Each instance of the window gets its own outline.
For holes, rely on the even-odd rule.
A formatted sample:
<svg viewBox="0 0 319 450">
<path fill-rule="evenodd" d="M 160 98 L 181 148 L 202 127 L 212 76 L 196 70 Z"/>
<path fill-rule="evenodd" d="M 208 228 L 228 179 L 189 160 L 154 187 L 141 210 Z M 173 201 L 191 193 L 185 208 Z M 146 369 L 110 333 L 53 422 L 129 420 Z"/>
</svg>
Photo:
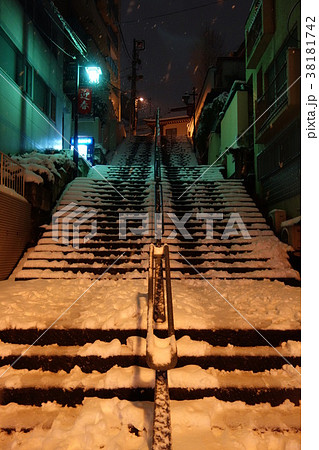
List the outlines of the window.
<svg viewBox="0 0 319 450">
<path fill-rule="evenodd" d="M 169 128 L 171 129 L 166 129 L 166 134 L 167 138 L 173 139 L 177 137 L 177 128 Z"/>
<path fill-rule="evenodd" d="M 282 96 L 282 101 L 284 102 L 288 95 L 283 95 L 287 87 L 287 52 L 289 47 L 295 47 L 297 40 L 297 29 L 295 28 L 292 32 L 275 57 L 274 60 L 268 68 L 265 74 L 265 89 L 266 99 L 268 104 L 272 104 L 277 98 Z"/>
<path fill-rule="evenodd" d="M 8 38 L 0 28 L 0 42 L 1 54 L 0 65 L 2 69 L 6 72 L 9 77 L 16 81 L 16 77 L 17 59 L 16 50 L 14 44 L 10 42 Z"/>
<path fill-rule="evenodd" d="M 10 78 L 15 81 L 21 90 L 31 96 L 32 94 L 32 68 L 23 55 L 16 47 L 10 39 L 4 33 L 0 27 L 0 40 L 1 56 L 0 65 Z"/>
<path fill-rule="evenodd" d="M 298 121 L 290 126 L 285 132 L 266 148 L 257 156 L 257 171 L 259 180 L 269 176 L 285 167 L 299 156 L 300 156 L 301 143 L 300 139 L 300 122 Z"/>
<path fill-rule="evenodd" d="M 31 65 L 27 62 L 21 53 L 17 53 L 17 60 L 16 75 L 15 80 L 18 85 L 22 91 L 26 93 L 30 96 L 32 96 L 32 69 Z"/>
<path fill-rule="evenodd" d="M 55 121 L 56 123 L 56 97 L 51 91 L 50 106 L 50 117 L 54 123 Z"/>
<path fill-rule="evenodd" d="M 32 74 L 33 70 L 31 65 L 30 64 L 26 62 L 25 65 L 25 91 L 28 95 L 32 96 L 32 82 L 33 78 Z"/>
<path fill-rule="evenodd" d="M 34 102 L 44 113 L 48 115 L 49 111 L 49 94 L 50 92 L 48 87 L 41 77 L 36 72 L 34 75 Z"/>
<path fill-rule="evenodd" d="M 32 98 L 34 103 L 48 116 L 50 117 L 52 121 L 56 122 L 56 95 L 53 94 L 49 87 L 28 62 L 24 56 L 0 27 L 0 43 L 1 53 L 0 66 L 12 80 L 16 82 L 22 92 L 27 94 Z"/>
</svg>

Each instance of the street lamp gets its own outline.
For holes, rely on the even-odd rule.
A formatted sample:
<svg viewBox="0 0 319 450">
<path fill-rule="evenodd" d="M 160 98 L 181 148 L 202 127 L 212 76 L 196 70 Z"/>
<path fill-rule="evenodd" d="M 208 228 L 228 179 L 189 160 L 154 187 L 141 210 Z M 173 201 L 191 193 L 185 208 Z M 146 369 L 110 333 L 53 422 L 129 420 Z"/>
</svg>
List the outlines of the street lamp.
<svg viewBox="0 0 319 450">
<path fill-rule="evenodd" d="M 138 111 L 139 103 L 144 103 L 144 98 L 142 97 L 137 97 L 135 98 L 134 107 L 134 129 L 136 133 L 138 121 Z"/>
<path fill-rule="evenodd" d="M 190 96 L 192 95 L 187 92 L 182 96 L 182 101 L 186 104 L 187 108 L 187 112 L 190 117 L 193 116 L 193 149 L 196 154 L 196 140 L 195 142 L 196 136 L 196 96 L 197 96 L 195 87 L 193 87 L 192 91 L 193 101 L 193 105 L 189 104 Z M 192 114 L 189 114 L 191 110 Z"/>
<path fill-rule="evenodd" d="M 74 107 L 74 145 L 73 160 L 76 166 L 76 174 L 78 170 L 78 124 L 79 119 L 78 104 L 78 99 L 80 83 L 80 67 L 84 67 L 87 74 L 89 78 L 89 82 L 92 84 L 99 84 L 99 78 L 102 73 L 101 67 L 91 66 L 80 66 L 77 61 L 76 68 L 76 91 Z"/>
<path fill-rule="evenodd" d="M 99 84 L 99 78 L 102 73 L 101 68 L 99 67 L 95 67 L 91 66 L 89 67 L 85 67 L 85 69 L 89 77 L 89 82 L 93 84 Z"/>
</svg>

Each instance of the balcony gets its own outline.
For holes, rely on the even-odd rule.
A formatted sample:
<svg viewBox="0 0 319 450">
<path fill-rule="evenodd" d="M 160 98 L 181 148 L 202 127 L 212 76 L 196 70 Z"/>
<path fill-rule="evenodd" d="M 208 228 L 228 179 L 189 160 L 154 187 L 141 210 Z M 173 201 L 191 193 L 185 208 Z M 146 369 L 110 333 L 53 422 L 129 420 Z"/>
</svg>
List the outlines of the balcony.
<svg viewBox="0 0 319 450">
<path fill-rule="evenodd" d="M 286 61 L 281 67 L 263 95 L 255 101 L 255 115 L 256 119 L 255 128 L 256 143 L 267 143 L 278 133 L 287 127 L 288 124 L 298 116 L 300 108 L 300 81 L 294 83 L 300 75 L 300 49 L 292 48 L 288 48 Z"/>
<path fill-rule="evenodd" d="M 246 45 L 246 67 L 249 69 L 254 69 L 257 65 L 272 37 L 275 30 L 274 0 L 256 0 L 251 10 L 245 27 Z"/>
</svg>

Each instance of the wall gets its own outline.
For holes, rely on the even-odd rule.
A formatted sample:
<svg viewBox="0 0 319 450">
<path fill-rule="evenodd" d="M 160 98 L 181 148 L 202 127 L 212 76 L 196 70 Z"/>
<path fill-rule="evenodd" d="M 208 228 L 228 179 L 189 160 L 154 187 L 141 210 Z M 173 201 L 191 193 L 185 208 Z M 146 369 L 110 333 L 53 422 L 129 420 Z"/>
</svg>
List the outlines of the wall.
<svg viewBox="0 0 319 450">
<path fill-rule="evenodd" d="M 220 153 L 222 153 L 229 147 L 234 148 L 238 148 L 244 145 L 243 139 L 237 140 L 248 127 L 248 91 L 236 91 L 233 98 L 226 111 L 221 123 L 221 136 Z M 233 156 L 227 151 L 226 161 L 227 159 L 227 177 L 231 177 L 235 171 L 235 164 Z"/>
<path fill-rule="evenodd" d="M 218 157 L 220 153 L 220 133 L 218 132 L 212 132 L 209 137 L 209 141 L 208 160 L 208 164 L 211 164 L 215 162 Z"/>
<path fill-rule="evenodd" d="M 68 102 L 65 98 L 63 91 L 63 84 L 62 57 L 56 58 L 49 50 L 30 20 L 24 15 L 23 10 L 19 2 L 15 0 L 0 0 L 0 26 L 21 53 L 25 55 L 27 61 L 45 82 L 56 98 L 56 118 L 54 122 L 34 104 L 32 97 L 27 95 L 23 99 L 19 85 L 9 77 L 4 70 L 0 69 L 0 126 L 1 150 L 6 153 L 16 153 L 26 150 L 51 148 L 62 149 L 62 117 L 64 106 Z M 67 127 L 68 115 L 64 119 L 66 129 Z"/>
<path fill-rule="evenodd" d="M 207 73 L 197 101 L 195 101 L 196 106 L 195 113 L 195 123 L 197 128 L 198 123 L 203 107 L 204 107 L 207 95 L 210 93 L 215 84 L 215 76 L 216 68 L 214 67 L 210 67 Z M 188 130 L 189 136 L 193 135 L 194 126 L 193 119 L 189 124 Z M 192 103 L 192 95 L 190 98 L 190 103 Z"/>
<path fill-rule="evenodd" d="M 187 128 L 188 122 L 182 122 L 184 123 L 180 123 L 165 125 L 163 127 L 163 135 L 166 136 L 166 132 L 167 130 L 176 128 L 177 130 L 177 137 L 183 136 L 187 136 Z"/>
<path fill-rule="evenodd" d="M 79 135 L 82 136 L 93 136 L 94 138 L 96 143 L 101 143 L 101 130 L 100 119 L 98 118 L 93 118 L 91 119 L 84 120 L 80 119 L 79 122 Z"/>
<path fill-rule="evenodd" d="M 258 63 L 254 69 L 246 69 L 246 81 L 252 76 L 253 86 L 253 104 L 257 99 L 257 73 L 261 70 L 263 74 L 264 74 L 269 66 L 272 62 L 275 56 L 288 36 L 287 27 L 289 15 L 296 2 L 295 0 L 277 0 L 274 2 L 275 8 L 275 31 L 272 38 Z M 264 196 L 262 183 L 257 179 L 257 155 L 265 148 L 265 144 L 259 144 L 255 143 L 254 145 L 256 184 L 256 189 L 257 193 L 260 197 Z M 289 22 L 289 28 L 292 29 L 295 24 L 297 25 L 298 37 L 300 41 L 300 18 L 298 18 L 298 8 L 297 6 L 291 15 Z M 300 43 L 296 42 L 296 47 L 300 47 Z M 287 126 L 291 125 L 287 122 Z"/>
<path fill-rule="evenodd" d="M 3 186 L 0 186 L 0 272 L 0 280 L 6 279 L 11 273 L 18 261 L 30 237 L 31 229 L 31 206 L 26 199 L 21 196 L 14 191 Z"/>
</svg>

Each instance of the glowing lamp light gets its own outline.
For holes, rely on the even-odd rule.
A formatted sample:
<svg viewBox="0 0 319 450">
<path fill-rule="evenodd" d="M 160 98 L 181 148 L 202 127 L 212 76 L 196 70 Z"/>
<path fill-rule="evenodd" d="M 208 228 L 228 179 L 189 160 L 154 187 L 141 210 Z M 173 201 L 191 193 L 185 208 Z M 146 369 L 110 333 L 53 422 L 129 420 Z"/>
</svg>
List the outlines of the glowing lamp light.
<svg viewBox="0 0 319 450">
<path fill-rule="evenodd" d="M 85 69 L 89 77 L 89 82 L 93 84 L 98 84 L 99 82 L 99 78 L 102 73 L 101 68 L 99 67 L 86 67 Z"/>
<path fill-rule="evenodd" d="M 139 100 L 140 102 L 144 102 L 144 98 L 142 97 L 140 97 Z"/>
</svg>

